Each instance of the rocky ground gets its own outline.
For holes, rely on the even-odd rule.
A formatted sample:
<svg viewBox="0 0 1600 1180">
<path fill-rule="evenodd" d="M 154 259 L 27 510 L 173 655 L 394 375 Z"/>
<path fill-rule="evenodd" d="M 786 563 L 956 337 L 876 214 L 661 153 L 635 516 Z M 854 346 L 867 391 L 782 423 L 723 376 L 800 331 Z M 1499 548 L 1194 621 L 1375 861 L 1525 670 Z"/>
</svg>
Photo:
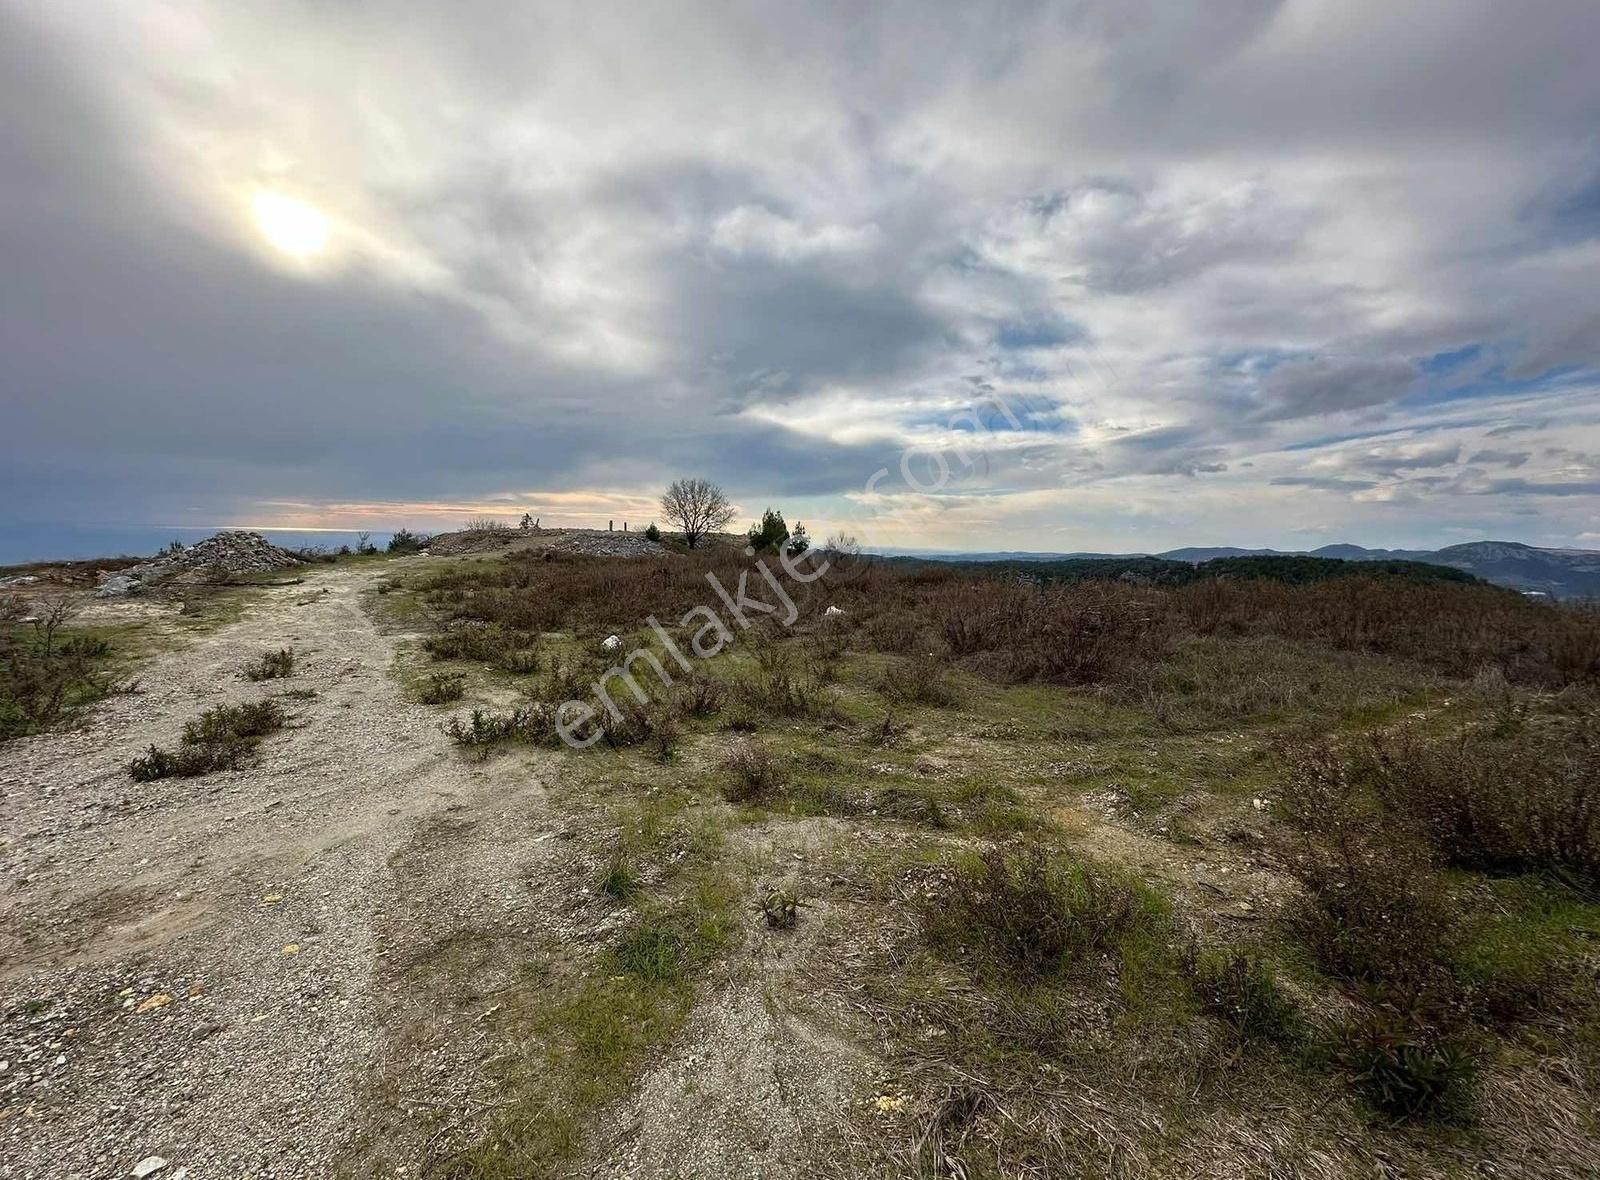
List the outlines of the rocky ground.
<svg viewBox="0 0 1600 1180">
<path fill-rule="evenodd" d="M 431 538 L 430 551 L 436 555 L 499 554 L 528 550 L 547 550 L 604 557 L 660 556 L 672 552 L 666 547 L 649 539 L 641 532 L 568 528 L 469 530 L 444 534 Z"/>
<path fill-rule="evenodd" d="M 141 692 L 105 701 L 75 730 L 19 740 L 0 749 L 0 813 L 4 820 L 3 975 L 5 1022 L 0 1028 L 0 1176 L 111 1177 L 156 1157 L 170 1161 L 159 1176 L 321 1176 L 349 1130 L 354 1092 L 376 1035 L 366 994 L 384 946 L 386 860 L 425 819 L 467 787 L 468 773 L 451 757 L 431 710 L 406 702 L 388 671 L 395 647 L 359 606 L 371 574 L 337 569 L 318 577 L 319 594 L 274 590 L 242 620 L 144 668 Z M 291 687 L 317 695 L 285 701 L 295 716 L 290 731 L 268 740 L 260 765 L 240 772 L 140 785 L 129 781 L 126 762 L 152 742 L 171 743 L 186 720 L 218 702 L 252 699 Z M 300 662 L 293 680 L 249 683 L 238 670 L 264 649 L 294 645 Z"/>
<path fill-rule="evenodd" d="M 63 1180 L 149 1175 L 157 1180 L 423 1173 L 449 1151 L 474 1141 L 500 1104 L 484 1068 L 508 1047 L 495 1041 L 496 990 L 514 984 L 534 941 L 580 957 L 603 943 L 621 915 L 592 896 L 582 796 L 549 800 L 554 755 L 473 763 L 460 759 L 440 729 L 444 711 L 407 700 L 395 666 L 412 636 L 386 632 L 371 612 L 383 565 L 310 567 L 304 584 L 261 588 L 240 618 L 142 666 L 138 693 L 111 697 L 84 714 L 75 728 L 0 745 L 0 1177 Z M 727 987 L 615 1119 L 625 1134 L 572 1174 L 607 1176 L 800 1176 L 805 1166 L 790 1132 L 831 1119 L 855 1085 L 853 1052 L 770 1012 L 746 973 L 733 972 Z M 258 764 L 242 770 L 138 785 L 126 765 L 150 744 L 172 745 L 186 721 L 214 705 L 277 695 L 293 714 L 289 729 L 265 739 Z M 242 667 L 284 645 L 297 653 L 293 677 L 251 683 Z M 96 616 L 161 609 L 138 598 L 94 604 Z M 726 1109 L 707 1112 L 718 1086 L 694 1088 L 708 1077 L 726 1082 Z"/>
</svg>

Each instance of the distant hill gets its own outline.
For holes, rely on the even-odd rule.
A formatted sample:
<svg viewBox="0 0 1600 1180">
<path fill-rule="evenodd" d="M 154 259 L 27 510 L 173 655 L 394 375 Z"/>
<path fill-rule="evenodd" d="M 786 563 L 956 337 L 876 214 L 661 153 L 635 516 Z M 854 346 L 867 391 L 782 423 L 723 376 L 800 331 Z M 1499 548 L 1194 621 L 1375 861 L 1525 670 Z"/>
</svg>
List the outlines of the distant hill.
<svg viewBox="0 0 1600 1180">
<path fill-rule="evenodd" d="M 1421 550 L 1400 550 L 1370 549 L 1351 544 L 1332 544 L 1311 551 L 1311 556 L 1345 560 L 1408 560 L 1412 561 L 1425 560 L 1431 551 Z"/>
<path fill-rule="evenodd" d="M 1423 560 L 1464 570 L 1489 581 L 1527 591 L 1539 591 L 1558 598 L 1600 597 L 1600 552 L 1584 550 L 1563 550 L 1541 549 L 1518 543 L 1487 541 L 1452 546 L 1429 555 Z"/>
<path fill-rule="evenodd" d="M 1172 588 L 1215 579 L 1259 579 L 1302 584 L 1354 577 L 1400 578 L 1411 582 L 1478 584 L 1479 579 L 1461 570 L 1437 564 L 1400 561 L 1348 561 L 1293 554 L 1254 553 L 1199 562 L 1149 556 L 954 561 L 943 558 L 892 556 L 885 560 L 902 565 L 951 564 L 988 576 L 1012 577 L 1045 583 L 1064 583 L 1088 581 L 1119 581 Z"/>
<path fill-rule="evenodd" d="M 1364 573 L 1411 577 L 1421 576 L 1411 566 L 1447 567 L 1494 584 L 1563 599 L 1600 597 L 1600 551 L 1538 548 L 1515 542 L 1485 541 L 1454 545 L 1437 551 L 1373 549 L 1351 544 L 1331 544 L 1307 553 L 1233 547 L 1186 547 L 1155 554 L 999 552 L 966 554 L 918 553 L 913 559 L 1000 567 L 1012 564 L 1037 576 L 1058 580 L 1126 576 L 1157 584 L 1176 585 L 1191 579 L 1158 563 L 1196 567 L 1221 562 L 1297 559 L 1338 561 L 1365 567 L 1340 571 L 1337 577 Z M 1319 567 L 1290 565 L 1223 567 L 1210 572 L 1240 576 L 1283 577 L 1287 580 L 1314 580 L 1333 575 Z"/>
<path fill-rule="evenodd" d="M 1192 547 L 1173 550 L 1154 555 L 1167 560 L 1201 563 L 1222 559 L 1281 555 L 1281 551 L 1270 549 L 1254 549 L 1231 547 Z"/>
</svg>

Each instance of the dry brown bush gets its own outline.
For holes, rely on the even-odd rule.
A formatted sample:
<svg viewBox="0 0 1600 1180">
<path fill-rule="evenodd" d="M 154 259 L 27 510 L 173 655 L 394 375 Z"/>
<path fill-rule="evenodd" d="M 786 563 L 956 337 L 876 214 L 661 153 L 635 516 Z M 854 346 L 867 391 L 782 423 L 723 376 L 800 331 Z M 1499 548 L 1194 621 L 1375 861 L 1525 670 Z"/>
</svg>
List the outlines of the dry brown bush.
<svg viewBox="0 0 1600 1180">
<path fill-rule="evenodd" d="M 910 567 L 865 561 L 836 567 L 810 583 L 793 581 L 769 558 L 766 564 L 800 611 L 799 629 L 829 627 L 830 645 L 902 653 L 923 649 L 935 637 L 960 665 L 1001 680 L 1081 684 L 1111 683 L 1161 656 L 1181 635 L 1278 637 L 1332 649 L 1385 654 L 1450 676 L 1469 677 L 1485 666 L 1497 668 L 1510 682 L 1550 687 L 1600 680 L 1600 614 L 1549 606 L 1494 587 L 1415 584 L 1396 579 L 1349 578 L 1301 586 L 1267 581 L 1203 581 L 1173 590 L 1105 581 L 1054 585 L 996 578 L 955 566 Z M 693 607 L 708 607 L 727 617 L 708 575 L 733 593 L 742 574 L 762 601 L 774 601 L 751 559 L 729 546 L 681 556 L 631 560 L 521 554 L 437 576 L 426 590 L 430 603 L 455 619 L 493 624 L 512 634 L 636 629 L 652 616 L 671 628 Z M 846 612 L 827 621 L 821 612 L 831 604 Z"/>
</svg>

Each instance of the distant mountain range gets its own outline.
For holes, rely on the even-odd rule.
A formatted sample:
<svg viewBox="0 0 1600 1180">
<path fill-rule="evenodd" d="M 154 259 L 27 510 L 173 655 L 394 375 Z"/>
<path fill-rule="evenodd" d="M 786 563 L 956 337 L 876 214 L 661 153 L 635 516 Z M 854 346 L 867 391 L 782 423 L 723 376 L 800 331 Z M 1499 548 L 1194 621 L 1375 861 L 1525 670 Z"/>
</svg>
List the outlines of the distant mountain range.
<svg viewBox="0 0 1600 1180">
<path fill-rule="evenodd" d="M 1515 542 L 1483 541 L 1456 545 L 1435 551 L 1371 549 L 1351 544 L 1332 544 L 1308 551 L 1289 551 L 1227 547 L 1186 547 L 1155 554 L 1053 553 L 1018 551 L 975 553 L 907 553 L 924 559 L 961 562 L 1032 561 L 1150 557 L 1200 564 L 1220 558 L 1262 556 L 1310 556 L 1349 561 L 1413 561 L 1456 568 L 1495 584 L 1563 599 L 1600 597 L 1600 551 L 1538 548 Z"/>
</svg>

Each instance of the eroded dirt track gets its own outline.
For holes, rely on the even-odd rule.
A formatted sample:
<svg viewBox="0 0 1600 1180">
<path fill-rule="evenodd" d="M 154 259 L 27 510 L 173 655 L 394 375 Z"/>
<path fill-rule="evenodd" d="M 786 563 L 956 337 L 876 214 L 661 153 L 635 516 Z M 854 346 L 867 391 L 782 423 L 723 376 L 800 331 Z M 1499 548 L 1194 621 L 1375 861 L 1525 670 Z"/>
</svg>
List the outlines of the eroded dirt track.
<svg viewBox="0 0 1600 1180">
<path fill-rule="evenodd" d="M 269 589 L 239 620 L 141 669 L 142 692 L 109 699 L 71 731 L 21 740 L 0 748 L 0 817 L 4 830 L 0 1000 L 8 1014 L 0 1038 L 0 1177 L 124 1177 L 139 1160 L 158 1155 L 170 1163 L 158 1176 L 322 1176 L 351 1134 L 358 1089 L 377 1048 L 370 991 L 386 945 L 387 906 L 404 893 L 388 880 L 391 859 L 422 827 L 483 785 L 483 776 L 453 759 L 434 712 L 405 700 L 389 672 L 397 638 L 382 633 L 360 605 L 377 572 L 343 569 L 319 574 L 302 586 Z M 312 699 L 283 699 L 294 717 L 290 730 L 266 739 L 258 765 L 242 771 L 136 785 L 126 773 L 127 761 L 151 743 L 174 744 L 185 721 L 218 702 L 256 699 L 289 689 L 315 689 Z M 250 683 L 239 670 L 265 650 L 293 645 L 299 660 L 293 679 Z"/>
</svg>

